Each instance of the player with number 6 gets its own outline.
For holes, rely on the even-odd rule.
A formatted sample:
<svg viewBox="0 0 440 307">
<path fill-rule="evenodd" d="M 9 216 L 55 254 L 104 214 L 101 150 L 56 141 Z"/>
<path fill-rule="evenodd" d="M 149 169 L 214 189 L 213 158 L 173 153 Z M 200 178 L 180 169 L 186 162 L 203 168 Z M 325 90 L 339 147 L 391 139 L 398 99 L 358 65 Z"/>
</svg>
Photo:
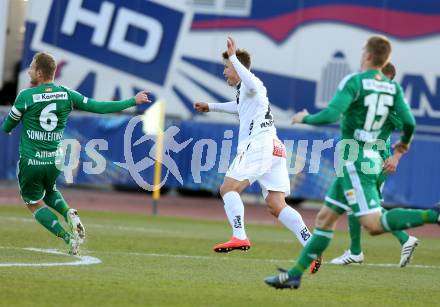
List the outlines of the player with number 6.
<svg viewBox="0 0 440 307">
<path fill-rule="evenodd" d="M 101 114 L 121 111 L 137 104 L 149 103 L 148 92 L 144 91 L 137 93 L 135 97 L 126 100 L 116 101 L 97 101 L 86 97 L 77 92 L 66 87 L 54 84 L 54 78 L 57 65 L 54 58 L 50 54 L 42 52 L 34 56 L 28 71 L 32 87 L 21 91 L 18 95 L 8 115 L 2 125 L 3 132 L 10 133 L 21 121 L 23 125 L 19 149 L 20 158 L 17 167 L 17 174 L 21 197 L 38 222 L 56 236 L 62 238 L 70 247 L 69 252 L 74 255 L 79 254 L 79 247 L 85 240 L 85 229 L 79 218 L 77 210 L 70 208 L 56 187 L 56 180 L 60 173 L 62 156 L 61 146 L 64 132 L 69 114 L 75 109 Z M 57 217 L 48 207 L 52 208 L 63 216 L 69 226 L 70 230 L 64 229 Z"/>
</svg>

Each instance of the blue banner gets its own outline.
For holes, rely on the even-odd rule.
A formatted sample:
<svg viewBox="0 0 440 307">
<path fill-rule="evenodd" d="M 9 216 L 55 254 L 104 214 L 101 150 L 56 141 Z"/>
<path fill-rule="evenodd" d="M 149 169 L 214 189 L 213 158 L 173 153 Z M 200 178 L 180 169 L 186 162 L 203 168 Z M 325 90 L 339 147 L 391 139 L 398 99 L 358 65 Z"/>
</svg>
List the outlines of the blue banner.
<svg viewBox="0 0 440 307">
<path fill-rule="evenodd" d="M 120 185 L 135 188 L 139 186 L 145 188 L 147 184 L 152 184 L 155 158 L 154 149 L 156 142 L 155 137 L 145 137 L 142 128 L 142 122 L 130 116 L 93 116 L 75 115 L 70 117 L 65 133 L 65 139 L 76 139 L 79 143 L 80 156 L 78 167 L 73 170 L 73 184 L 95 186 Z M 228 166 L 234 157 L 238 133 L 238 125 L 201 123 L 192 121 L 181 121 L 175 122 L 168 120 L 164 143 L 165 150 L 162 171 L 164 187 L 217 192 Z M 292 197 L 322 200 L 335 176 L 334 161 L 334 147 L 338 141 L 339 131 L 330 129 L 314 130 L 290 129 L 278 129 L 278 135 L 287 147 L 290 171 Z M 440 199 L 440 190 L 437 186 L 440 170 L 440 166 L 434 153 L 440 152 L 440 143 L 423 137 L 416 137 L 408 154 L 401 160 L 397 172 L 387 179 L 384 191 L 385 202 L 410 207 L 429 208 Z M 0 179 L 15 180 L 16 164 L 18 160 L 19 126 L 10 136 L 0 132 Z M 318 160 L 311 154 L 312 148 L 321 142 L 331 142 L 333 147 L 324 150 Z M 258 184 L 254 184 L 246 191 L 250 193 L 261 193 Z M 97 167 L 101 155 L 106 166 L 100 171 Z M 59 183 L 64 185 L 65 179 L 61 175 Z M 295 173 L 295 168 L 303 171 Z M 0 119 L 8 113 L 3 112 Z"/>
</svg>

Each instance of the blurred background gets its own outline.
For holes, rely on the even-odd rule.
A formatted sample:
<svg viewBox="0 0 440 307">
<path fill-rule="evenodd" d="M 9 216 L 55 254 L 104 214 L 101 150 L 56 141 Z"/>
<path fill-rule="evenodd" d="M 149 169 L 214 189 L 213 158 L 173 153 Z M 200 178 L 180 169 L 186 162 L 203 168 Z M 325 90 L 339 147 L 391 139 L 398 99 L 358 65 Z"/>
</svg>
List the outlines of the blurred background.
<svg viewBox="0 0 440 307">
<path fill-rule="evenodd" d="M 226 47 L 226 37 L 232 34 L 240 48 L 246 48 L 252 54 L 252 70 L 265 84 L 280 137 L 288 147 L 291 172 L 291 202 L 305 200 L 322 201 L 334 175 L 334 147 L 339 138 L 338 125 L 315 128 L 289 125 L 293 113 L 306 107 L 313 114 L 326 106 L 341 79 L 347 74 L 358 70 L 363 44 L 370 35 L 383 34 L 390 38 L 394 46 L 392 60 L 398 70 L 396 80 L 402 85 L 418 124 L 411 151 L 402 159 L 397 172 L 386 181 L 384 196 L 387 205 L 428 208 L 440 199 L 440 164 L 438 160 L 440 147 L 440 1 L 417 1 L 357 0 L 343 1 L 321 0 L 288 1 L 242 0 L 130 0 L 0 0 L 0 119 L 5 118 L 18 91 L 29 86 L 27 69 L 35 52 L 46 51 L 54 55 L 59 63 L 55 81 L 99 100 L 116 100 L 130 97 L 143 88 L 151 91 L 153 100 L 161 100 L 165 106 L 165 127 L 178 127 L 165 140 L 165 155 L 175 162 L 177 170 L 165 162 L 162 167 L 163 191 L 201 196 L 216 196 L 228 164 L 234 157 L 238 134 L 238 121 L 235 116 L 221 113 L 196 114 L 192 107 L 194 101 L 223 102 L 235 100 L 235 89 L 228 87 L 223 77 L 222 53 Z M 75 111 L 70 117 L 64 138 L 79 140 L 79 162 L 69 183 L 62 175 L 58 184 L 67 186 L 132 190 L 142 190 L 133 173 L 139 175 L 143 182 L 153 184 L 154 167 L 138 168 L 136 163 L 151 155 L 150 151 L 156 141 L 153 136 L 137 146 L 135 142 L 144 135 L 142 124 L 128 125 L 134 115 L 141 115 L 148 110 L 144 107 L 117 114 L 98 116 Z M 18 128 L 12 135 L 0 134 L 0 179 L 2 185 L 14 184 L 20 132 Z M 86 174 L 85 163 L 96 167 L 98 153 L 106 159 L 105 169 Z M 324 150 L 321 157 L 311 156 L 313 146 L 328 140 L 329 148 Z M 104 139 L 108 146 L 94 147 L 95 154 L 86 147 L 92 139 Z M 246 191 L 255 200 L 260 200 L 260 188 L 255 184 Z M 153 116 L 144 116 L 144 124 L 160 119 Z M 133 153 L 127 158 L 126 147 Z"/>
</svg>

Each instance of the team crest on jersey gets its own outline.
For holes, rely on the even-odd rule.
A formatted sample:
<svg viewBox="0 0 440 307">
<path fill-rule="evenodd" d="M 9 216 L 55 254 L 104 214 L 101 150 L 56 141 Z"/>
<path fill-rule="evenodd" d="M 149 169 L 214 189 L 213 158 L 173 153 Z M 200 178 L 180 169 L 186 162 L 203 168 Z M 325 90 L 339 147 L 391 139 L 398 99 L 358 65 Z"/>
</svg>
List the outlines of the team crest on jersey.
<svg viewBox="0 0 440 307">
<path fill-rule="evenodd" d="M 47 92 L 51 92 L 54 90 L 52 88 L 48 87 L 43 89 L 45 90 L 43 91 Z"/>
</svg>

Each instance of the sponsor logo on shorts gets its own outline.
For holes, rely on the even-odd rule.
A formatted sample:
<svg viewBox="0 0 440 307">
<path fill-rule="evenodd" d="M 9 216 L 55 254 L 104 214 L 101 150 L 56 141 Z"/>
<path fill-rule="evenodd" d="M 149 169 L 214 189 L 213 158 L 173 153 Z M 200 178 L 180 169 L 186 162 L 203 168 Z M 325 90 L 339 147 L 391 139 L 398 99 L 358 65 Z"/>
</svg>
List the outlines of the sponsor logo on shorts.
<svg viewBox="0 0 440 307">
<path fill-rule="evenodd" d="M 371 200 L 370 201 L 369 206 L 372 207 L 376 206 L 377 204 L 377 202 L 373 199 Z"/>
<path fill-rule="evenodd" d="M 345 196 L 348 203 L 348 204 L 353 205 L 357 203 L 356 196 L 354 189 L 349 190 L 345 191 Z"/>
<path fill-rule="evenodd" d="M 273 156 L 281 157 L 286 158 L 286 153 L 285 146 L 278 140 L 274 139 L 273 142 Z"/>
</svg>

